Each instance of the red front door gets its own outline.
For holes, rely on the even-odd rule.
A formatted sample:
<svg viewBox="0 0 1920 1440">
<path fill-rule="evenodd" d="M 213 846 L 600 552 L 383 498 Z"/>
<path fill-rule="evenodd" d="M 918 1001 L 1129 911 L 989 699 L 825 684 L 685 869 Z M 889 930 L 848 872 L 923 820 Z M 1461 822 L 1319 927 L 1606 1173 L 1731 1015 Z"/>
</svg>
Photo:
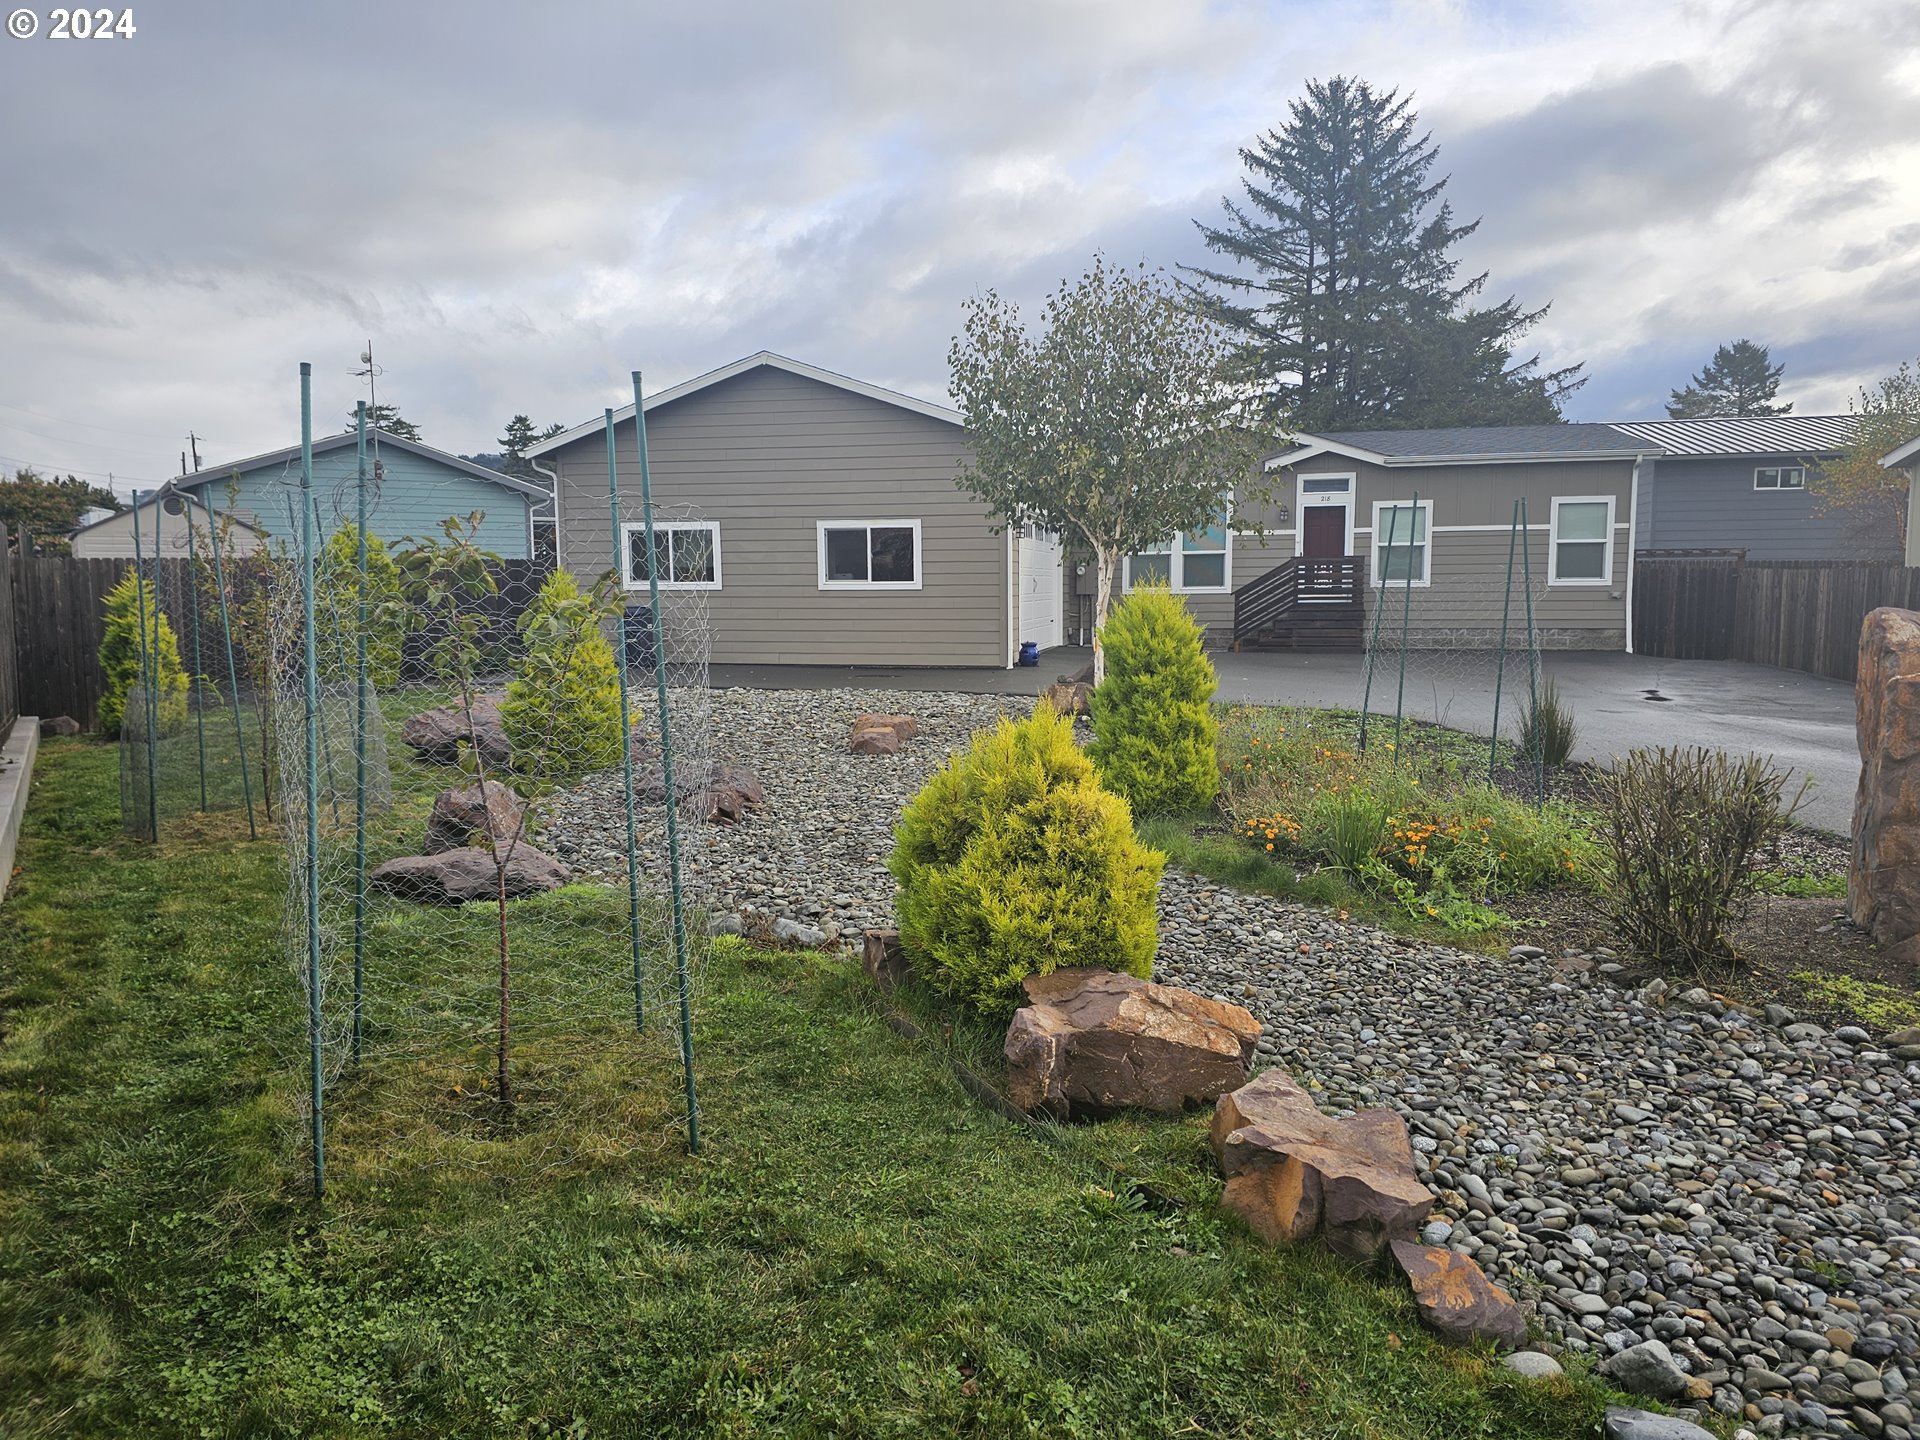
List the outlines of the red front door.
<svg viewBox="0 0 1920 1440">
<path fill-rule="evenodd" d="M 1302 511 L 1301 554 L 1304 558 L 1340 558 L 1346 555 L 1346 507 L 1342 505 L 1305 506 Z"/>
</svg>

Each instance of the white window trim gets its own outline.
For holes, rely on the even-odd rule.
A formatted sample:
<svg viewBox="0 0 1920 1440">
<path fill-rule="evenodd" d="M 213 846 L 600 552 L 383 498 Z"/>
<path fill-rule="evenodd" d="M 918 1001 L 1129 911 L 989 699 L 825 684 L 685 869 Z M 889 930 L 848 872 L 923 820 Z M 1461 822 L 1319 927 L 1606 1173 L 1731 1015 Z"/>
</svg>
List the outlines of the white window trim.
<svg viewBox="0 0 1920 1440">
<path fill-rule="evenodd" d="M 1304 482 L 1309 478 L 1320 480 L 1346 480 L 1348 485 L 1344 492 L 1318 492 L 1340 494 L 1339 502 L 1344 510 L 1345 534 L 1343 556 L 1353 556 L 1355 552 L 1356 520 L 1358 472 L 1313 472 L 1306 474 L 1296 472 L 1294 503 L 1295 528 L 1292 532 L 1294 557 L 1299 559 L 1303 552 L 1307 492 Z M 1332 502 L 1323 502 L 1311 508 L 1332 508 Z"/>
<path fill-rule="evenodd" d="M 1551 520 L 1549 532 L 1548 584 L 1554 586 L 1601 588 L 1612 588 L 1617 527 L 1615 519 L 1616 497 L 1611 495 L 1553 497 L 1551 504 Z M 1558 573 L 1558 546 L 1560 542 L 1560 512 L 1563 504 L 1591 504 L 1604 503 L 1607 508 L 1604 541 L 1603 575 L 1597 578 L 1561 578 Z M 1587 539 L 1568 543 L 1599 543 Z"/>
<path fill-rule="evenodd" d="M 706 530 L 711 536 L 714 564 L 714 577 L 712 581 L 672 581 L 662 578 L 658 582 L 659 591 L 674 591 L 718 590 L 722 588 L 722 567 L 720 527 L 718 521 L 670 521 L 655 523 L 655 533 L 678 531 Z M 631 537 L 646 530 L 644 523 L 623 523 L 621 527 L 621 550 L 618 558 L 623 590 L 632 593 L 648 592 L 649 585 L 646 580 L 633 580 L 630 569 Z"/>
<path fill-rule="evenodd" d="M 872 519 L 850 517 L 816 521 L 817 582 L 820 591 L 910 591 L 923 589 L 924 573 L 922 522 L 918 519 Z M 911 530 L 915 577 L 912 581 L 828 580 L 827 573 L 826 533 L 830 530 L 861 529 L 870 531 L 874 528 L 906 528 Z M 868 546 L 869 562 L 871 566 L 871 539 L 869 534 Z"/>
<path fill-rule="evenodd" d="M 1369 582 L 1372 589 L 1429 588 L 1432 582 L 1434 537 L 1433 504 L 1431 500 L 1384 500 L 1373 502 L 1372 525 L 1367 531 L 1369 538 Z M 1383 533 L 1386 513 L 1395 509 L 1417 508 L 1424 513 L 1423 534 L 1424 561 L 1421 578 L 1382 580 L 1382 571 L 1387 549 L 1375 543 L 1375 538 Z"/>
<path fill-rule="evenodd" d="M 1752 486 L 1757 493 L 1804 493 L 1806 486 L 1806 467 L 1798 464 L 1776 464 L 1755 467 Z M 1790 486 L 1778 483 L 1780 473 L 1789 470 L 1798 472 L 1800 476 L 1800 483 Z M 1761 486 L 1758 476 L 1764 471 L 1773 471 L 1776 476 L 1776 483 L 1771 486 Z"/>
<path fill-rule="evenodd" d="M 1171 557 L 1170 572 L 1170 592 L 1176 594 L 1209 595 L 1231 594 L 1233 587 L 1234 538 L 1232 505 L 1230 500 L 1221 521 L 1224 532 L 1224 552 L 1209 549 L 1198 553 L 1205 555 L 1223 554 L 1223 583 L 1219 585 L 1189 586 L 1184 583 L 1184 534 L 1176 535 L 1167 554 Z M 1134 589 L 1131 568 L 1131 554 L 1122 557 L 1122 594 L 1129 593 Z"/>
</svg>

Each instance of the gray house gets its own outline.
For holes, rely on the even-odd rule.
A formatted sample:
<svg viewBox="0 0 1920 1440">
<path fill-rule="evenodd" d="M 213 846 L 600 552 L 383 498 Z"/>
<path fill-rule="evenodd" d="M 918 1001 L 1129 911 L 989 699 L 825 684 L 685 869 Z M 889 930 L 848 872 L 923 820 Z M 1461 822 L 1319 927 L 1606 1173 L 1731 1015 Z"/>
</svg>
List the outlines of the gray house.
<svg viewBox="0 0 1920 1440">
<path fill-rule="evenodd" d="M 1614 422 L 1612 428 L 1661 450 L 1644 475 L 1636 545 L 1640 550 L 1736 550 L 1755 560 L 1898 559 L 1902 536 L 1880 534 L 1842 513 L 1825 512 L 1807 486 L 1822 464 L 1845 451 L 1858 434 L 1854 416 L 1791 416 Z"/>
<path fill-rule="evenodd" d="M 637 603 L 644 603 L 651 562 L 664 589 L 704 591 L 714 662 L 764 664 L 1008 666 L 1024 638 L 1045 646 L 1060 643 L 1065 582 L 1060 546 L 1045 537 L 1000 533 L 984 508 L 953 482 L 968 453 L 957 411 L 763 351 L 645 398 L 649 465 L 659 536 L 651 558 L 642 535 L 632 403 L 614 413 L 622 492 L 618 538 L 610 518 L 604 420 L 592 420 L 530 447 L 529 458 L 554 477 L 560 561 L 586 584 L 615 567 Z"/>
</svg>

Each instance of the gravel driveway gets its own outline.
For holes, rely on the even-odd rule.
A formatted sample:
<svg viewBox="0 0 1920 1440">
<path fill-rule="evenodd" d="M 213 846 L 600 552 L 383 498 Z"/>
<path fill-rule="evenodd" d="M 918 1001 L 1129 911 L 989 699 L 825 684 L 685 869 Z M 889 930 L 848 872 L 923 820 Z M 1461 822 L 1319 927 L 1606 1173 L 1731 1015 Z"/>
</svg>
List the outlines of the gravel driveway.
<svg viewBox="0 0 1920 1440">
<path fill-rule="evenodd" d="M 1908 1440 L 1916 1433 L 1908 1387 L 1920 1374 L 1920 1066 L 1894 1058 L 1860 1030 L 1825 1031 L 1775 1007 L 1768 1017 L 1621 988 L 1610 954 L 1492 958 L 1406 940 L 1314 910 L 1169 871 L 1162 885 L 1159 978 L 1248 1005 L 1268 1026 L 1260 1051 L 1318 1092 L 1328 1109 L 1384 1104 L 1406 1116 L 1439 1213 L 1430 1237 L 1470 1254 L 1532 1304 L 1546 1332 L 1570 1349 L 1605 1355 L 1654 1337 L 1664 1342 L 1695 1387 L 1695 1401 L 1766 1434 L 1852 1433 Z M 883 866 L 899 805 L 973 728 L 1031 705 L 1024 697 L 871 691 L 738 691 L 713 694 L 714 755 L 748 765 L 765 781 L 769 804 L 746 825 L 691 833 L 688 885 L 717 904 L 853 931 L 889 920 L 892 883 Z M 547 833 L 546 848 L 588 872 L 618 873 L 621 826 L 617 781 L 583 789 Z M 862 709 L 917 714 L 923 733 L 899 758 L 847 754 L 847 722 Z"/>
</svg>

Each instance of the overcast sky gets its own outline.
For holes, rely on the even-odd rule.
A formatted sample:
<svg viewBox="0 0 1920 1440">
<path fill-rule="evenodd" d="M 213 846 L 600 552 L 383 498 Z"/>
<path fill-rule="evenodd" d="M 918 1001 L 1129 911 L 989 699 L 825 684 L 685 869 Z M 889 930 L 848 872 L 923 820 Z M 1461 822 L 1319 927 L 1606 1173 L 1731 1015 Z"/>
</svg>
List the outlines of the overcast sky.
<svg viewBox="0 0 1920 1440">
<path fill-rule="evenodd" d="M 1170 0 L 637 4 L 380 3 L 136 5 L 134 37 L 84 41 L 39 37 L 0 44 L 0 463 L 151 482 L 175 472 L 190 428 L 210 464 L 297 440 L 297 362 L 313 361 L 319 423 L 340 429 L 363 382 L 351 375 L 370 337 L 382 394 L 447 450 L 491 450 L 510 413 L 575 424 L 622 400 L 632 367 L 659 389 L 764 347 L 924 397 L 945 399 L 947 348 L 966 296 L 991 286 L 1030 305 L 1095 253 L 1169 266 L 1205 256 L 1192 227 L 1238 184 L 1238 149 L 1281 121 L 1306 79 L 1344 73 L 1409 92 L 1439 144 L 1456 212 L 1485 219 L 1462 258 L 1490 274 L 1489 295 L 1554 306 L 1533 339 L 1549 366 L 1584 360 L 1591 378 L 1570 419 L 1649 418 L 1719 342 L 1745 336 L 1770 345 L 1801 413 L 1843 411 L 1856 389 L 1920 354 L 1920 30 L 1912 0 L 1765 3 L 1247 4 Z"/>
</svg>

